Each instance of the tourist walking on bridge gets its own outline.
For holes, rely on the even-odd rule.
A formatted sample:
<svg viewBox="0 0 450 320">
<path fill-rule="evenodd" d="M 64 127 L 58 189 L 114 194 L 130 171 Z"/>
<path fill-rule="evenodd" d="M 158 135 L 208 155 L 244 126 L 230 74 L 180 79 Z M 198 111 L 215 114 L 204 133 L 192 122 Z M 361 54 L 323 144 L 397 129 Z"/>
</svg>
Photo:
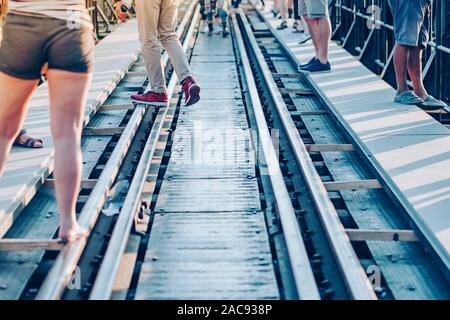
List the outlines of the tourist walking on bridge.
<svg viewBox="0 0 450 320">
<path fill-rule="evenodd" d="M 28 135 L 27 131 L 25 129 L 21 129 L 14 142 L 14 146 L 18 146 L 28 148 L 42 148 L 43 146 L 43 141 L 40 139 L 36 139 Z M 0 44 L 1 46 L 2 34 L 2 28 L 6 17 L 8 5 L 8 0 L 0 0 Z"/>
<path fill-rule="evenodd" d="M 136 0 L 136 11 L 138 20 L 139 36 L 141 43 L 141 50 L 144 58 L 151 87 L 151 91 L 143 94 L 137 94 L 132 96 L 132 100 L 139 103 L 155 106 L 166 106 L 169 98 L 166 91 L 166 82 L 161 61 L 161 51 L 160 42 L 169 56 L 175 71 L 182 84 L 185 97 L 185 102 L 187 106 L 197 103 L 200 99 L 200 88 L 192 76 L 189 67 L 187 59 L 176 33 L 179 0 Z"/>
<path fill-rule="evenodd" d="M 397 88 L 397 93 L 393 102 L 410 105 L 416 105 L 425 110 L 433 110 L 445 108 L 445 104 L 428 94 L 423 84 L 422 65 L 422 55 L 423 51 L 427 46 L 429 39 L 430 16 L 431 0 L 389 0 L 389 4 L 394 18 L 394 32 L 396 42 L 394 56 L 394 64 L 396 76 Z M 409 90 L 407 79 L 408 73 L 411 79 L 413 90 Z"/>
<path fill-rule="evenodd" d="M 9 11 L 3 31 L 3 36 L 0 51 L 0 175 L 3 171 L 7 156 L 24 120 L 32 93 L 38 84 L 44 64 L 48 62 L 48 70 L 46 74 L 49 89 L 51 126 L 55 150 L 54 174 L 56 187 L 56 195 L 60 219 L 59 237 L 64 242 L 70 242 L 86 234 L 76 222 L 75 206 L 80 187 L 82 160 L 80 144 L 86 97 L 92 74 L 94 40 L 92 32 L 93 26 L 83 0 L 10 0 Z"/>
</svg>

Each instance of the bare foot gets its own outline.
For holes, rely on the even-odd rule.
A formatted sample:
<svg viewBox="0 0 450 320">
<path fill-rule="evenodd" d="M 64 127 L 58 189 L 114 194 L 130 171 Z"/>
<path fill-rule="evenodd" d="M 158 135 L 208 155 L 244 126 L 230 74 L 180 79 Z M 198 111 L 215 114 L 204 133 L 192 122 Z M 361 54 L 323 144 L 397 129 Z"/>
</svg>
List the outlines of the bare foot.
<svg viewBox="0 0 450 320">
<path fill-rule="evenodd" d="M 59 232 L 59 238 L 58 240 L 63 243 L 68 243 L 73 242 L 87 236 L 88 234 L 88 230 L 81 228 L 76 222 L 70 226 L 63 226 L 63 224 L 61 224 Z"/>
</svg>

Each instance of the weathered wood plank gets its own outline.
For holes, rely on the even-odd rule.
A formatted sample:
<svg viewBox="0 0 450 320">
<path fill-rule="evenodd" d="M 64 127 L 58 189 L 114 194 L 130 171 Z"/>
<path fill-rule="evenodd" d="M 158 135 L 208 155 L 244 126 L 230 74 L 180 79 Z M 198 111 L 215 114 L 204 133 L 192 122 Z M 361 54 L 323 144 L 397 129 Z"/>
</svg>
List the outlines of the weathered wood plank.
<svg viewBox="0 0 450 320">
<path fill-rule="evenodd" d="M 306 145 L 307 150 L 313 152 L 337 152 L 350 151 L 354 151 L 354 148 L 352 144 L 309 144 L 311 145 Z"/>
<path fill-rule="evenodd" d="M 65 245 L 57 240 L 46 240 L 24 239 L 0 239 L 0 251 L 33 251 L 37 250 L 54 251 L 60 251 Z"/>
<path fill-rule="evenodd" d="M 413 230 L 380 230 L 358 229 L 346 229 L 347 234 L 352 241 L 399 241 L 416 242 L 420 240 L 416 235 Z"/>
<path fill-rule="evenodd" d="M 372 180 L 350 181 L 339 181 L 325 182 L 324 185 L 328 192 L 329 191 L 352 190 L 365 189 L 378 189 L 383 188 L 381 184 L 380 184 L 378 180 L 372 179 Z"/>
<path fill-rule="evenodd" d="M 107 136 L 111 135 L 120 134 L 125 130 L 125 127 L 107 128 L 86 127 L 85 127 L 83 131 L 83 135 L 102 136 Z"/>
<path fill-rule="evenodd" d="M 279 90 L 281 94 L 293 94 L 303 96 L 311 96 L 315 94 L 313 90 L 300 88 L 294 88 L 296 89 L 290 88 L 280 88 Z"/>
</svg>

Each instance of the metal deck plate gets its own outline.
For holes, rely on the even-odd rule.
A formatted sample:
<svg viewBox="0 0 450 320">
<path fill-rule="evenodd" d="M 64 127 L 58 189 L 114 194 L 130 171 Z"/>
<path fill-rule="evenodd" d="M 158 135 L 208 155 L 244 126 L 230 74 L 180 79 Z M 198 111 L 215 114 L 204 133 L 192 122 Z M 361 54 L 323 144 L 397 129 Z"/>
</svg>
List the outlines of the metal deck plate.
<svg viewBox="0 0 450 320">
<path fill-rule="evenodd" d="M 444 153 L 439 157 L 441 145 L 439 139 L 445 140 L 444 145 L 448 145 L 449 131 L 418 108 L 393 104 L 391 100 L 393 89 L 389 87 L 334 43 L 331 49 L 331 61 L 335 71 L 326 75 L 313 75 L 312 77 L 328 97 L 378 158 L 382 160 L 384 166 L 407 195 L 415 190 L 408 191 L 414 185 L 428 183 L 430 179 L 437 179 L 434 173 L 444 172 L 443 166 L 449 167 Z M 397 299 L 433 299 L 446 297 L 436 296 L 436 292 L 445 292 L 441 289 L 431 293 L 429 289 L 431 282 L 438 288 L 443 284 L 433 275 L 426 274 L 431 262 L 425 253 L 415 244 L 407 243 L 371 241 L 367 243 L 375 260 L 382 269 L 383 274 Z M 376 229 L 407 228 L 399 223 L 395 216 L 397 208 L 378 202 L 378 190 L 359 190 L 357 191 L 342 191 L 341 195 L 359 228 Z M 322 153 L 331 174 L 335 180 L 357 180 L 366 178 L 357 164 L 359 160 L 355 154 L 349 153 Z M 342 143 L 346 140 L 337 132 L 331 129 L 331 118 L 326 115 L 301 117 L 316 143 Z M 312 52 L 311 45 L 298 46 L 291 40 L 295 38 L 287 32 L 278 32 L 302 61 L 306 61 Z M 442 221 L 446 209 L 436 210 L 438 204 L 445 205 L 448 198 L 441 197 L 441 201 L 434 201 L 434 207 L 424 211 L 431 226 Z M 292 98 L 298 110 L 317 110 L 320 106 L 315 98 L 300 97 Z M 290 73 L 294 72 L 289 62 L 275 62 L 278 73 Z M 304 85 L 296 81 L 282 79 L 287 88 L 302 88 Z M 421 191 L 426 195 L 432 185 L 426 185 Z M 420 170 L 427 171 L 422 174 L 428 176 L 426 181 L 421 178 Z M 416 162 L 418 157 L 423 157 L 423 163 Z M 401 173 L 404 173 L 403 186 L 401 178 Z M 434 170 L 429 170 L 428 165 L 433 166 Z M 417 191 L 416 196 L 420 197 L 421 193 Z M 422 153 L 416 154 L 412 149 Z M 411 166 L 405 165 L 411 161 Z M 344 164 L 352 162 L 351 166 Z"/>
<path fill-rule="evenodd" d="M 182 107 L 173 140 L 172 153 L 155 208 L 155 218 L 145 259 L 140 274 L 135 299 L 278 299 L 279 295 L 264 216 L 261 210 L 260 196 L 255 171 L 255 159 L 250 132 L 247 122 L 230 38 L 224 39 L 218 36 L 209 37 L 200 33 L 193 55 L 192 71 L 202 86 L 202 101 L 191 107 Z"/>
</svg>

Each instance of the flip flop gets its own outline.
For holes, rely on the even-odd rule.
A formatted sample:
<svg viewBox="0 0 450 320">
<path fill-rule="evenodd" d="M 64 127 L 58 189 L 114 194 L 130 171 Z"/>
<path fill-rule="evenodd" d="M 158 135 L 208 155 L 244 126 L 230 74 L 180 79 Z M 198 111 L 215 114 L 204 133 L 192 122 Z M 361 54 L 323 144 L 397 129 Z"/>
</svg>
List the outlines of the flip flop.
<svg viewBox="0 0 450 320">
<path fill-rule="evenodd" d="M 73 231 L 72 230 L 68 237 L 60 237 L 58 238 L 58 242 L 64 244 L 68 244 L 76 241 L 80 239 L 88 236 L 88 231 L 85 229 L 79 227 L 77 230 Z"/>
<path fill-rule="evenodd" d="M 15 140 L 13 144 L 14 146 L 18 146 L 26 148 L 42 148 L 43 146 L 43 142 L 41 139 L 37 139 L 30 137 L 28 135 L 26 130 L 24 129 L 22 129 L 19 133 Z M 21 139 L 20 138 L 24 136 L 27 136 L 29 137 L 25 141 L 21 141 Z M 40 142 L 41 146 L 37 146 L 36 144 Z"/>
</svg>

